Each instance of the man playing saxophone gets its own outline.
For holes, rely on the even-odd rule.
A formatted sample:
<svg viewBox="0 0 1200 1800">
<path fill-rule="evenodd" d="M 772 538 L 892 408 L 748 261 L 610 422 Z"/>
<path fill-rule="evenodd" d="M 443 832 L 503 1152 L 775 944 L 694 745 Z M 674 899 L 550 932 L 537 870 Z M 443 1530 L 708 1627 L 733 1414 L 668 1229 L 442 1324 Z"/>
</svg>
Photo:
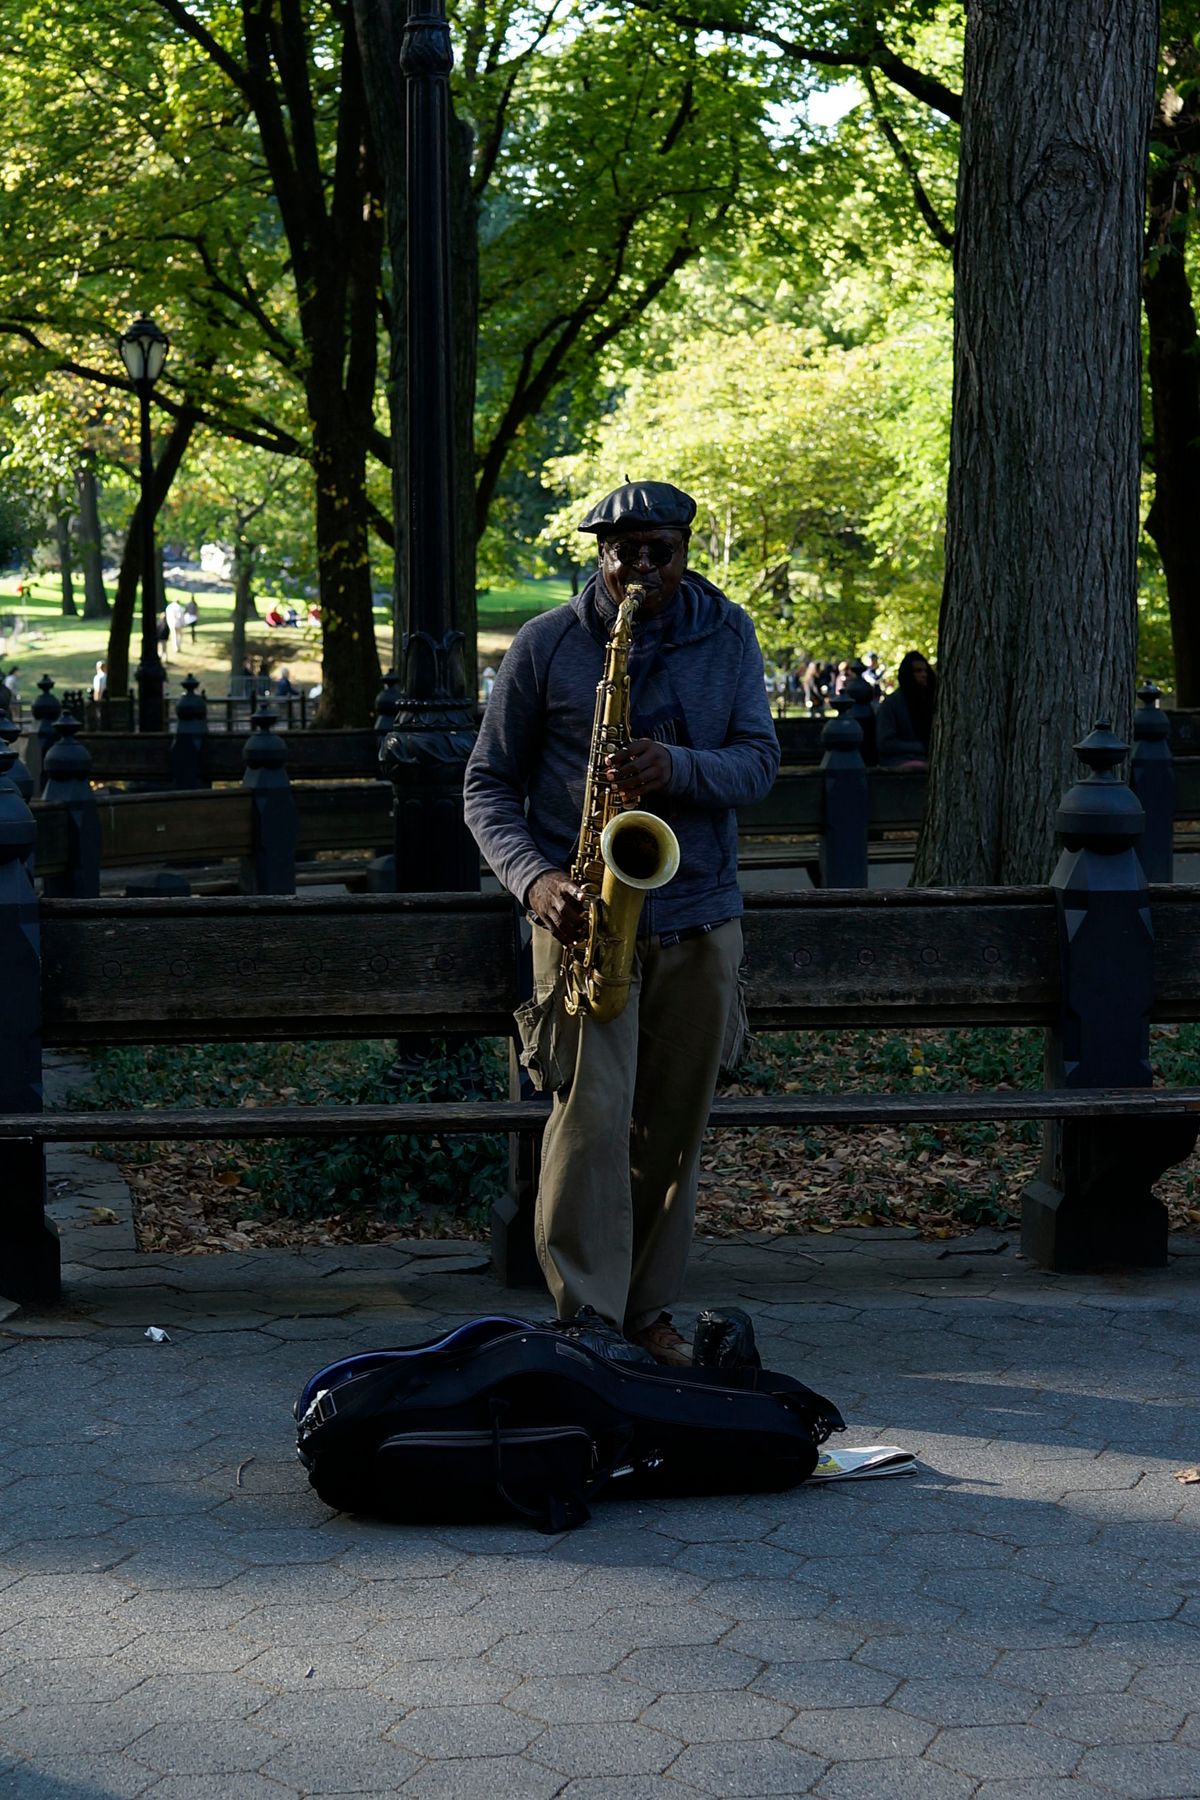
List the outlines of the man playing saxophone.
<svg viewBox="0 0 1200 1800">
<path fill-rule="evenodd" d="M 561 1319 L 588 1306 L 665 1363 L 687 1363 L 691 1352 L 670 1318 L 682 1286 L 693 1231 L 701 1140 L 720 1065 L 734 1059 L 745 1025 L 737 978 L 742 951 L 735 809 L 764 797 L 774 781 L 780 755 L 765 690 L 761 656 L 749 616 L 686 565 L 695 501 L 670 483 L 637 481 L 615 490 L 590 511 L 579 527 L 598 538 L 599 568 L 578 597 L 522 626 L 501 664 L 465 778 L 466 820 L 497 878 L 526 906 L 533 923 L 534 996 L 519 1016 L 526 1063 L 535 1081 L 554 1096 L 543 1143 L 535 1229 L 537 1254 Z M 602 748 L 600 773 L 619 804 L 665 819 L 678 841 L 679 872 L 644 896 L 627 1000 L 612 1017 L 567 1002 L 562 949 L 586 935 L 595 898 L 573 875 L 600 708 L 596 690 L 615 665 L 609 644 L 629 590 L 621 635 L 632 613 L 630 644 L 619 660 L 628 675 L 629 741 Z"/>
</svg>

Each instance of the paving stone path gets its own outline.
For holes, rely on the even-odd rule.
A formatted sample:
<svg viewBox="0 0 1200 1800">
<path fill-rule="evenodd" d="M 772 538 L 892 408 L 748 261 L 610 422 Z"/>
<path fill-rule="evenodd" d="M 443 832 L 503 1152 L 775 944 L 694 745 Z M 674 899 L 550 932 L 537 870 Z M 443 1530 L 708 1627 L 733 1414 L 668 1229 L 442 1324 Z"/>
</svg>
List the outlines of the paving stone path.
<svg viewBox="0 0 1200 1800">
<path fill-rule="evenodd" d="M 723 1301 L 750 1307 L 768 1358 L 839 1402 L 856 1442 L 897 1441 L 919 1454 L 920 1475 L 762 1497 L 600 1505 L 589 1528 L 556 1539 L 509 1527 L 407 1530 L 331 1515 L 309 1490 L 294 1456 L 290 1404 L 311 1370 L 345 1350 L 419 1339 L 479 1311 L 510 1307 L 476 1247 L 455 1244 L 178 1258 L 136 1255 L 125 1189 L 110 1165 L 66 1150 L 52 1157 L 70 1300 L 56 1311 L 12 1313 L 0 1326 L 0 1796 L 278 1800 L 287 1795 L 402 1795 L 407 1800 L 635 1800 L 812 1795 L 827 1800 L 1078 1800 L 1200 1797 L 1200 1490 L 1172 1477 L 1200 1457 L 1200 1246 L 1184 1241 L 1165 1272 L 1061 1279 L 1033 1271 L 992 1235 L 944 1246 L 881 1233 L 699 1246 L 687 1308 Z"/>
</svg>

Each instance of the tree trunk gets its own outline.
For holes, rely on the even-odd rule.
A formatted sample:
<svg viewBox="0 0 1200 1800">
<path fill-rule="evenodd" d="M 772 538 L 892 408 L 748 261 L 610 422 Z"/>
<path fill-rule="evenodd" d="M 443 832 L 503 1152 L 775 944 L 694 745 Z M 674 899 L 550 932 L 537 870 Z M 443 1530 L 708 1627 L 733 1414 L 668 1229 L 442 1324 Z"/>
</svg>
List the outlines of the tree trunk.
<svg viewBox="0 0 1200 1800">
<path fill-rule="evenodd" d="M 111 614 L 107 655 L 108 693 L 115 696 L 129 694 L 130 638 L 142 562 L 141 541 L 141 504 L 139 498 L 127 531 Z M 167 496 L 195 427 L 196 417 L 189 409 L 178 413 L 154 470 L 151 486 L 151 506 L 156 517 Z M 160 610 L 161 592 L 155 594 L 155 611 Z M 157 572 L 152 572 L 150 580 L 155 581 Z"/>
<path fill-rule="evenodd" d="M 84 599 L 83 618 L 90 620 L 106 618 L 110 610 L 102 575 L 102 538 L 99 518 L 98 491 L 93 454 L 87 451 L 81 459 L 76 476 L 80 520 L 79 551 L 84 580 Z"/>
<path fill-rule="evenodd" d="M 1153 170 L 1149 191 L 1148 252 L 1142 289 L 1148 329 L 1148 368 L 1152 407 L 1154 496 L 1146 527 L 1158 550 L 1167 586 L 1175 667 L 1175 700 L 1181 708 L 1200 708 L 1200 562 L 1196 550 L 1196 511 L 1200 496 L 1200 341 L 1185 257 L 1187 237 L 1192 218 L 1192 171 L 1186 164 L 1200 147 L 1200 111 L 1193 96 L 1179 107 L 1160 108 L 1154 129 L 1156 140 L 1169 150 Z"/>
<path fill-rule="evenodd" d="M 375 642 L 366 517 L 365 434 L 323 413 L 313 418 L 313 457 L 316 498 L 316 527 L 323 639 L 322 692 L 315 722 L 324 726 L 365 726 L 372 721 L 381 671 Z"/>
<path fill-rule="evenodd" d="M 240 539 L 234 544 L 233 560 L 234 599 L 230 657 L 231 678 L 241 677 L 246 654 L 246 629 L 249 619 L 257 616 L 253 595 L 253 579 L 256 555 L 255 547 Z M 229 693 L 236 693 L 235 680 L 231 679 Z"/>
<path fill-rule="evenodd" d="M 1040 882 L 1053 866 L 1055 801 L 1077 770 L 1070 746 L 1104 716 L 1121 732 L 1130 727 L 1135 668 L 1140 429 L 1139 296 L 1147 143 L 1155 83 L 1157 10 L 1153 0 L 983 0 L 968 10 L 956 250 L 955 376 L 938 696 L 928 806 L 913 878 L 920 885 Z"/>
<path fill-rule="evenodd" d="M 55 532 L 60 565 L 61 595 L 61 611 L 63 617 L 77 617 L 78 613 L 74 596 L 71 548 L 70 520 L 67 512 L 59 512 L 55 518 Z"/>
</svg>

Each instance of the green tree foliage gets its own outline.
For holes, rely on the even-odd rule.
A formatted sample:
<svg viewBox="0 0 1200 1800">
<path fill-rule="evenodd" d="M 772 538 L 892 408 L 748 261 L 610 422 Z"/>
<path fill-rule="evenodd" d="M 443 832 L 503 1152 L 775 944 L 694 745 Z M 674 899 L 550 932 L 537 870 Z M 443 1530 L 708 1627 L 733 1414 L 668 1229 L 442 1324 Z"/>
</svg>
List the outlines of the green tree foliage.
<svg viewBox="0 0 1200 1800">
<path fill-rule="evenodd" d="M 895 361 L 933 357 L 917 396 L 927 415 L 921 419 L 903 382 L 896 382 L 889 341 L 843 350 L 812 329 L 778 321 L 730 338 L 709 328 L 683 341 L 673 366 L 625 370 L 620 403 L 597 426 L 592 449 L 557 461 L 553 471 L 571 496 L 550 526 L 552 540 L 566 549 L 586 503 L 625 480 L 665 470 L 699 502 L 691 553 L 692 562 L 750 610 L 768 653 L 788 645 L 793 653 L 849 655 L 869 644 L 893 654 L 899 646 L 885 626 L 889 617 L 903 620 L 908 647 L 930 645 L 935 637 L 940 577 L 941 492 L 937 474 L 943 466 L 946 415 L 946 345 L 939 334 L 894 345 Z M 910 413 L 928 432 L 923 446 L 910 433 Z"/>
<path fill-rule="evenodd" d="M 181 0 L 63 0 L 51 16 L 26 0 L 4 9 L 0 150 L 7 176 L 0 194 L 0 239 L 7 252 L 0 278 L 1 373 L 29 387 L 50 367 L 109 389 L 124 386 L 113 352 L 114 330 L 137 305 L 153 308 L 176 341 L 155 405 L 173 431 L 203 423 L 263 448 L 309 458 L 314 471 L 329 710 L 349 717 L 369 714 L 378 668 L 372 633 L 365 462 L 374 427 L 379 229 L 357 89 L 357 47 L 334 8 L 286 0 L 274 11 L 185 6 Z M 138 555 L 132 533 L 125 562 Z"/>
</svg>

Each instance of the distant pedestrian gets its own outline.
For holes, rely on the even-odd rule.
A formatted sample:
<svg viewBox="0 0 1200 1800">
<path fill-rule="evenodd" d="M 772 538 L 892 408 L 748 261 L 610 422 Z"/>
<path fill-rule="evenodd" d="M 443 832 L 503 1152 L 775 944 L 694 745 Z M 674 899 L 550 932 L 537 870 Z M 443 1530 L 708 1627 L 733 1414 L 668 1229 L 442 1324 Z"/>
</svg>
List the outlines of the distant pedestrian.
<svg viewBox="0 0 1200 1800">
<path fill-rule="evenodd" d="M 283 668 L 275 682 L 274 691 L 276 697 L 285 698 L 298 695 L 300 690 L 291 682 L 289 669 Z"/>
<path fill-rule="evenodd" d="M 182 631 L 186 622 L 185 608 L 179 601 L 171 601 L 165 609 L 164 616 L 167 626 L 172 654 L 178 657 L 182 651 Z"/>
<path fill-rule="evenodd" d="M 937 674 L 922 654 L 914 651 L 906 654 L 899 665 L 896 689 L 885 697 L 879 708 L 876 723 L 876 743 L 880 766 L 887 768 L 926 769 L 928 762 L 937 691 Z"/>
<path fill-rule="evenodd" d="M 199 615 L 197 602 L 194 597 L 189 597 L 184 606 L 184 622 L 190 630 L 190 640 L 193 646 L 196 642 L 196 629 Z"/>
<path fill-rule="evenodd" d="M 96 663 L 91 685 L 92 699 L 97 705 L 103 699 L 107 686 L 107 679 L 106 662 L 99 659 Z"/>
<path fill-rule="evenodd" d="M 256 681 L 256 688 L 259 695 L 265 696 L 270 693 L 270 669 L 268 660 L 264 657 L 260 661 Z"/>
</svg>

